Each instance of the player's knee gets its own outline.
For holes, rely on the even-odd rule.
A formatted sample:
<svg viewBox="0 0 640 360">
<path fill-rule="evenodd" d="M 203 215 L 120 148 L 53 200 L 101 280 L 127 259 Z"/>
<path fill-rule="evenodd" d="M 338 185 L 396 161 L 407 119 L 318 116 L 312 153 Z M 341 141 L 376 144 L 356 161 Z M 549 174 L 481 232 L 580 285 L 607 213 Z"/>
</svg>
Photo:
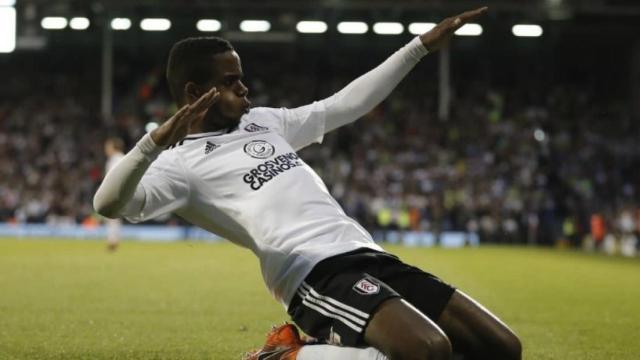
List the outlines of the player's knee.
<svg viewBox="0 0 640 360">
<path fill-rule="evenodd" d="M 443 335 L 435 338 L 430 338 L 424 345 L 424 352 L 427 354 L 420 359 L 436 360 L 443 359 L 449 360 L 452 356 L 452 347 L 451 343 L 447 337 Z"/>
<path fill-rule="evenodd" d="M 506 358 L 512 360 L 520 360 L 522 356 L 522 345 L 519 338 L 513 333 L 509 333 L 503 340 L 505 351 L 507 355 Z"/>
<path fill-rule="evenodd" d="M 515 334 L 510 331 L 502 332 L 496 339 L 496 344 L 492 346 L 493 350 L 492 359 L 512 360 L 520 360 L 522 356 L 522 345 L 519 338 Z"/>
<path fill-rule="evenodd" d="M 451 359 L 452 353 L 452 347 L 448 338 L 443 334 L 433 335 L 435 334 L 430 334 L 427 336 L 418 336 L 410 340 L 406 345 L 390 354 L 390 360 L 447 360 Z"/>
</svg>

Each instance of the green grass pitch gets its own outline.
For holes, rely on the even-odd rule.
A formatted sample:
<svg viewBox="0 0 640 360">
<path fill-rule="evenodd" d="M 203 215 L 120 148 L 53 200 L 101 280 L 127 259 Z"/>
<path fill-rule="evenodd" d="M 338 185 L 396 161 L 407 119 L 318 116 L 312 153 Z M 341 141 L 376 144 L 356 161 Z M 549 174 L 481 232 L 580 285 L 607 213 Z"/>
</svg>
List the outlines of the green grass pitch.
<svg viewBox="0 0 640 360">
<path fill-rule="evenodd" d="M 166 244 L 125 242 L 117 254 L 106 253 L 104 243 L 92 241 L 12 240 L 0 240 L 0 359 L 239 359 L 244 351 L 260 346 L 270 325 L 288 320 L 284 311 L 269 295 L 261 280 L 257 261 L 251 253 L 229 244 L 175 243 Z M 484 247 L 473 249 L 427 249 L 388 247 L 404 260 L 437 274 L 477 299 L 507 322 L 520 336 L 524 345 L 526 359 L 640 359 L 640 263 L 638 259 L 610 258 L 566 251 L 520 248 Z"/>
</svg>

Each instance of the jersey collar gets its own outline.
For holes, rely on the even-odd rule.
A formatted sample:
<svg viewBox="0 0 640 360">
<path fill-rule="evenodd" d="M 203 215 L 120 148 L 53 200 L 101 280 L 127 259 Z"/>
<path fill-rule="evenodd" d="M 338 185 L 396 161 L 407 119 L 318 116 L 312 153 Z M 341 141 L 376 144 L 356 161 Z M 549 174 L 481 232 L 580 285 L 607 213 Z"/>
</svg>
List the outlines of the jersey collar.
<svg viewBox="0 0 640 360">
<path fill-rule="evenodd" d="M 191 134 L 185 137 L 184 140 L 193 140 L 206 137 L 214 136 L 218 136 L 228 134 L 238 129 L 238 125 L 235 125 L 237 126 L 227 128 L 212 132 L 201 133 Z"/>
</svg>

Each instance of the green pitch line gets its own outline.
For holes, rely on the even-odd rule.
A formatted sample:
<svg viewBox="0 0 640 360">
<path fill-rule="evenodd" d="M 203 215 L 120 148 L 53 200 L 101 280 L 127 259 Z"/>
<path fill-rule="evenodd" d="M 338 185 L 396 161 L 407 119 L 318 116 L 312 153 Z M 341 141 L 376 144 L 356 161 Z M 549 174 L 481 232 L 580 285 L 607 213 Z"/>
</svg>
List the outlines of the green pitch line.
<svg viewBox="0 0 640 360">
<path fill-rule="evenodd" d="M 116 254 L 108 254 L 102 242 L 19 240 L 0 240 L 0 359 L 239 359 L 243 352 L 261 345 L 269 325 L 287 320 L 284 310 L 270 298 L 261 280 L 257 261 L 250 252 L 228 244 L 193 244 L 187 243 L 153 244 L 126 242 Z M 640 259 L 626 259 L 540 249 L 489 247 L 473 249 L 414 249 L 389 247 L 406 261 L 432 272 L 459 287 L 502 317 L 521 336 L 525 349 L 525 359 L 636 359 L 640 351 L 640 343 L 637 338 L 640 327 Z"/>
</svg>

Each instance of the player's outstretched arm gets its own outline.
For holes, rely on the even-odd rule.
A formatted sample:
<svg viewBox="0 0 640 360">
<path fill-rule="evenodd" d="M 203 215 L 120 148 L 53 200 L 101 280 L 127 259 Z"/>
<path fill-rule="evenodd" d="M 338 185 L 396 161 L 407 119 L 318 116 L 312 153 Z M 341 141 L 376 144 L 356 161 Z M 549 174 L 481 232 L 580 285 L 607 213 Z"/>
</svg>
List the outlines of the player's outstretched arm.
<svg viewBox="0 0 640 360">
<path fill-rule="evenodd" d="M 201 121 L 211 105 L 216 102 L 219 94 L 214 87 L 195 102 L 184 106 L 172 117 L 152 132 L 143 136 L 133 149 L 108 173 L 95 195 L 93 201 L 94 209 L 100 214 L 109 218 L 116 218 L 121 216 L 123 210 L 127 207 L 137 209 L 143 209 L 145 200 L 145 192 L 139 186 L 140 181 L 151 164 L 167 146 L 176 143 L 185 137 L 194 121 Z"/>
<path fill-rule="evenodd" d="M 408 73 L 427 53 L 437 51 L 446 45 L 456 30 L 469 22 L 477 19 L 487 12 L 487 6 L 470 11 L 445 19 L 430 31 L 416 38 L 397 51 L 377 67 L 356 79 L 334 95 L 321 101 L 326 109 L 326 116 L 325 133 L 346 124 L 352 122 L 366 114 L 386 98 L 397 85 Z"/>
</svg>

